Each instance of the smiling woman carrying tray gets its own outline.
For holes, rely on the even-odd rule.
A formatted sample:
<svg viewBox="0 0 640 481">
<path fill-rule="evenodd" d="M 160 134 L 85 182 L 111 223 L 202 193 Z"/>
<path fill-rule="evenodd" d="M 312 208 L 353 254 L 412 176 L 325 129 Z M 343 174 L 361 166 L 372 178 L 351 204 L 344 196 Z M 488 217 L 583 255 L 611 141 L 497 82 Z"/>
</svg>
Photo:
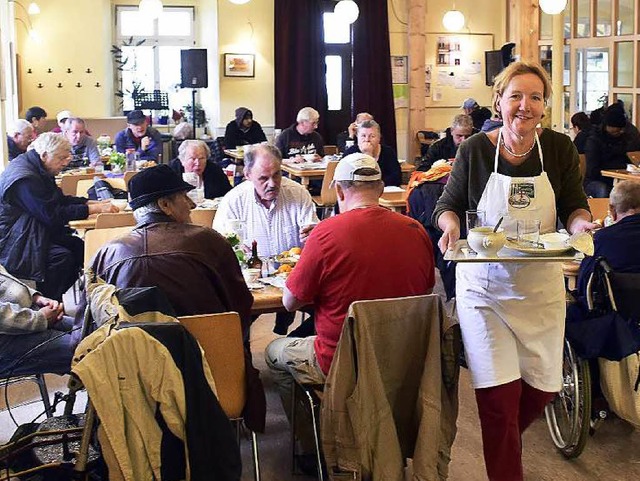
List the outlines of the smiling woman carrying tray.
<svg viewBox="0 0 640 481">
<path fill-rule="evenodd" d="M 518 481 L 523 479 L 521 456 L 521 434 L 542 412 L 544 407 L 561 387 L 562 347 L 565 311 L 563 278 L 560 263 L 499 263 L 461 263 L 456 270 L 457 309 L 478 406 L 482 430 L 485 460 L 490 480 Z M 454 246 L 460 235 L 460 220 L 467 209 L 485 210 L 487 225 L 494 226 L 500 217 L 507 215 L 512 219 L 540 219 L 542 233 L 555 231 L 558 217 L 571 233 L 594 229 L 580 180 L 577 151 L 568 136 L 538 127 L 552 89 L 546 73 L 538 64 L 518 62 L 511 64 L 494 81 L 494 107 L 504 121 L 504 128 L 487 133 L 476 134 L 460 145 L 450 178 L 434 212 L 432 222 L 444 231 L 439 244 L 442 251 Z"/>
</svg>

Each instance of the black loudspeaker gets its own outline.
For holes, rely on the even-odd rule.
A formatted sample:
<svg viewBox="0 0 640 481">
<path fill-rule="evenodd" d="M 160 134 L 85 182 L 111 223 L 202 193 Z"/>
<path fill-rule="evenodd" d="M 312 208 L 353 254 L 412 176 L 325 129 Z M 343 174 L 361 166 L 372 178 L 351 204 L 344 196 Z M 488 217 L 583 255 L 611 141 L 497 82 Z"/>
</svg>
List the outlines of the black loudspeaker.
<svg viewBox="0 0 640 481">
<path fill-rule="evenodd" d="M 492 51 L 485 51 L 485 67 L 486 65 L 485 73 L 485 82 L 487 86 L 493 85 L 493 81 L 496 75 L 497 75 L 501 72 L 503 68 L 502 59 L 502 54 L 500 50 L 496 50 Z"/>
<path fill-rule="evenodd" d="M 190 49 L 181 51 L 181 88 L 208 88 L 207 53 L 207 49 Z"/>
</svg>

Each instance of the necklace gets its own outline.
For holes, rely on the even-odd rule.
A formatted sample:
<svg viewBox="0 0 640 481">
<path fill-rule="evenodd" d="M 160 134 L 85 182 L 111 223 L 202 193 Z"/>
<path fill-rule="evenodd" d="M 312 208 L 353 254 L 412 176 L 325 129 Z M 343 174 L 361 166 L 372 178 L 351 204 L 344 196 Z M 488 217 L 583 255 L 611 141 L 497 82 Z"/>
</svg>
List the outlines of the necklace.
<svg viewBox="0 0 640 481">
<path fill-rule="evenodd" d="M 533 149 L 535 145 L 535 137 L 532 144 L 530 148 L 525 152 L 521 154 L 518 154 L 512 151 L 506 144 L 503 137 L 501 141 L 501 142 L 501 143 L 505 150 L 511 155 L 517 158 L 521 158 L 527 156 Z"/>
</svg>

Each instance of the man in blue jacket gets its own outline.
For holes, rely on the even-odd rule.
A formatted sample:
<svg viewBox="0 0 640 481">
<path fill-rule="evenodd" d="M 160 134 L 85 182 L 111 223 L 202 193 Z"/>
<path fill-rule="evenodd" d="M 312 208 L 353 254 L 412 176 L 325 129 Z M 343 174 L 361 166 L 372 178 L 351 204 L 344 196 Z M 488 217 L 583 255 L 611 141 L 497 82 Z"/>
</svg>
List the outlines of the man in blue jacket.
<svg viewBox="0 0 640 481">
<path fill-rule="evenodd" d="M 134 149 L 139 155 L 141 160 L 150 160 L 157 161 L 162 151 L 162 138 L 160 133 L 155 129 L 149 126 L 148 119 L 141 110 L 132 110 L 127 116 L 127 128 L 117 133 L 115 139 L 116 151 L 124 153 L 129 149 Z"/>
</svg>

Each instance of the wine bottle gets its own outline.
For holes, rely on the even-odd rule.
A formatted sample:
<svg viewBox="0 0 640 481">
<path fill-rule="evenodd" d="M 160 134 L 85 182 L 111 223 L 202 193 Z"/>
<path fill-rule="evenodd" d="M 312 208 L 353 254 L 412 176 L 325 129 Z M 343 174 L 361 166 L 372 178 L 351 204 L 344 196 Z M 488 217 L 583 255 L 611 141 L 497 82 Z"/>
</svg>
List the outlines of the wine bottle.
<svg viewBox="0 0 640 481">
<path fill-rule="evenodd" d="M 252 244 L 252 250 L 251 257 L 247 261 L 247 268 L 258 269 L 262 272 L 262 268 L 263 264 L 262 260 L 258 257 L 257 248 L 257 241 L 253 239 Z"/>
</svg>

